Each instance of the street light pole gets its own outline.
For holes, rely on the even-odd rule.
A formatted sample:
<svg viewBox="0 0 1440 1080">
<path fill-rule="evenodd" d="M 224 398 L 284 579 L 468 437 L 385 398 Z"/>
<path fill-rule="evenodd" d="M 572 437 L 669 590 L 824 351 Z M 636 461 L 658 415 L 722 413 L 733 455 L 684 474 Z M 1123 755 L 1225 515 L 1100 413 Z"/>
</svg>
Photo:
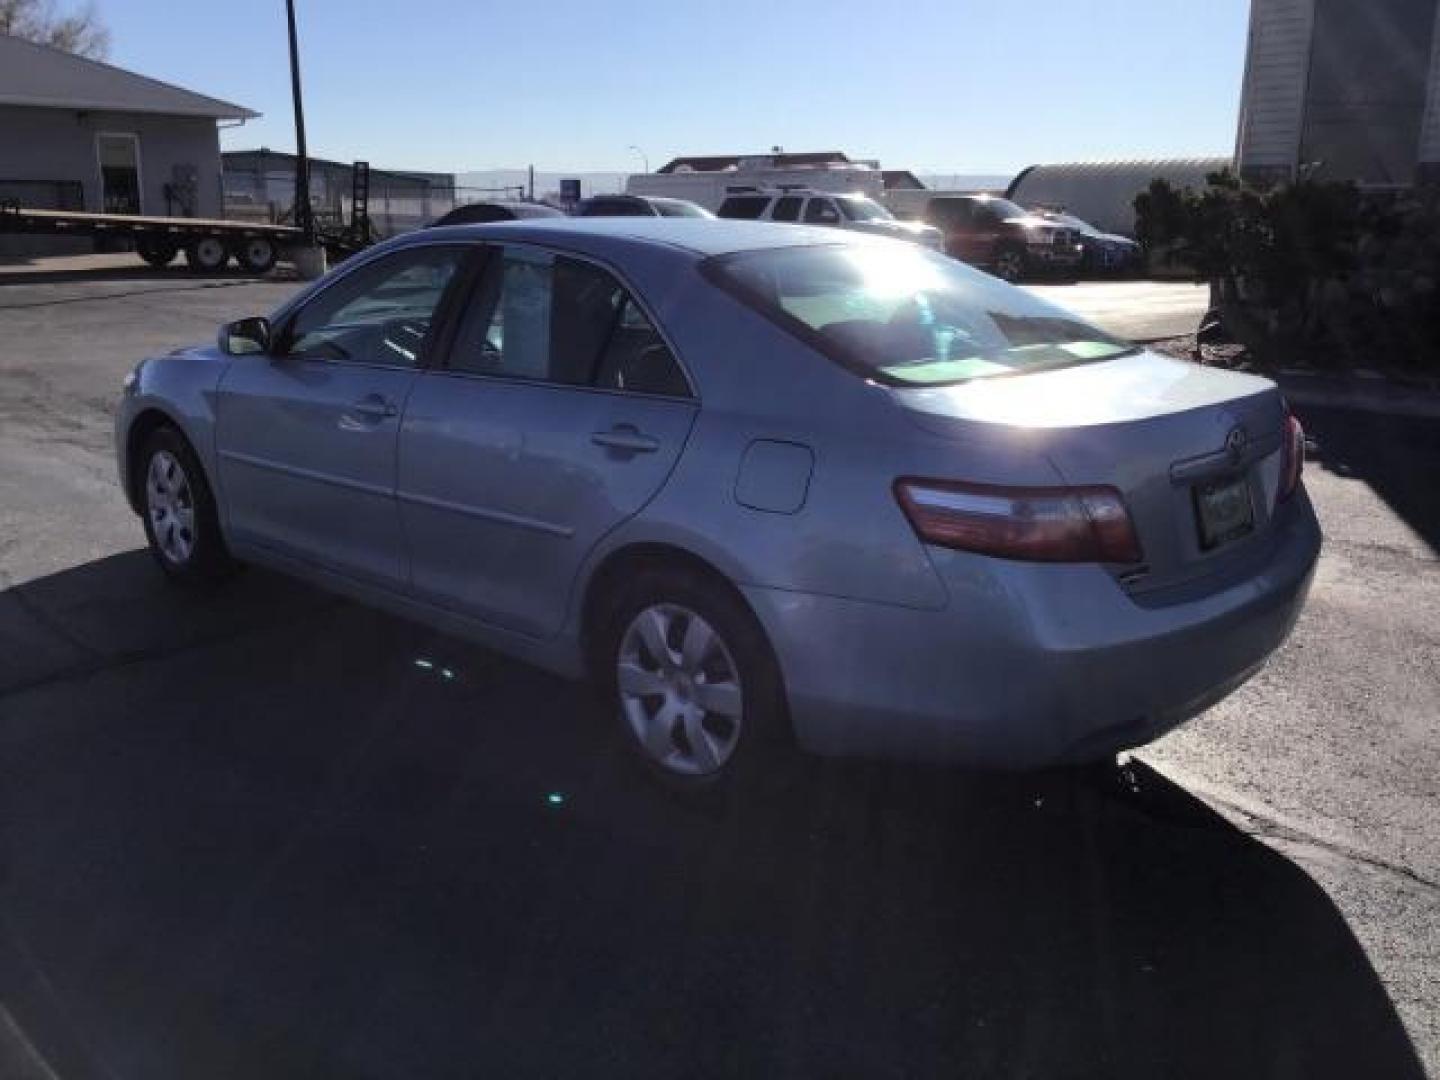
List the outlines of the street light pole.
<svg viewBox="0 0 1440 1080">
<path fill-rule="evenodd" d="M 650 171 L 648 160 L 648 155 L 639 147 L 635 145 L 631 145 L 626 148 L 631 150 L 641 157 L 644 172 L 648 174 Z"/>
<path fill-rule="evenodd" d="M 294 0 L 286 0 L 293 106 L 296 137 L 294 217 L 296 226 L 301 229 L 305 243 L 312 246 L 315 242 L 315 227 L 310 199 L 308 157 L 306 143 L 299 63 Z"/>
</svg>

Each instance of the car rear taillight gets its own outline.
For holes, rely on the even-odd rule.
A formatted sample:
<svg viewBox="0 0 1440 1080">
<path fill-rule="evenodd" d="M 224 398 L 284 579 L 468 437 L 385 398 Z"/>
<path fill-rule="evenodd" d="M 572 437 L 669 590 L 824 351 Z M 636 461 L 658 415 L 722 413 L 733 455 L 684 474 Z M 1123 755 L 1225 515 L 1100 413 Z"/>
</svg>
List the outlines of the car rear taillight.
<svg viewBox="0 0 1440 1080">
<path fill-rule="evenodd" d="M 1130 517 L 1118 490 L 1110 487 L 1014 488 L 909 478 L 895 482 L 896 497 L 914 529 L 924 543 L 1017 560 L 1060 562 L 1136 563 L 1144 557 Z"/>
<path fill-rule="evenodd" d="M 1284 430 L 1282 466 L 1278 499 L 1283 501 L 1291 497 L 1298 489 L 1303 471 L 1305 452 L 1305 439 L 1302 425 L 1287 407 L 1284 424 Z"/>
</svg>

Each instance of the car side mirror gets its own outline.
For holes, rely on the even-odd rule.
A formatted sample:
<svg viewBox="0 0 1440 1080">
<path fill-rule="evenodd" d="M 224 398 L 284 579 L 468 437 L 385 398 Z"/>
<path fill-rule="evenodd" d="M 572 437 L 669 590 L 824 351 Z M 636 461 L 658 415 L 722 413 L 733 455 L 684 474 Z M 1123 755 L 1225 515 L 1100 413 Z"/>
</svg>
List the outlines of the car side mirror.
<svg viewBox="0 0 1440 1080">
<path fill-rule="evenodd" d="M 271 327 L 268 319 L 261 316 L 243 318 L 226 324 L 219 331 L 218 345 L 222 352 L 234 356 L 260 354 L 268 353 L 271 345 Z"/>
</svg>

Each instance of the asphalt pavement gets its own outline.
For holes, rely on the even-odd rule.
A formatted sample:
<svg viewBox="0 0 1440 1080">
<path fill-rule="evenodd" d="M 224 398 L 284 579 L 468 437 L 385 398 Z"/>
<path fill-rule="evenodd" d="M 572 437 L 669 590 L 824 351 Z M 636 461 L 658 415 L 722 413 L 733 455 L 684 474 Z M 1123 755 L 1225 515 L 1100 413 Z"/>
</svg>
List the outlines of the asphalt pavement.
<svg viewBox="0 0 1440 1080">
<path fill-rule="evenodd" d="M 0 1078 L 37 1078 L 614 1076 L 1405 1077 L 1440 1076 L 1440 627 L 1439 422 L 1328 406 L 1300 412 L 1317 445 L 1307 480 L 1328 538 L 1312 597 L 1290 643 L 1239 693 L 1116 769 L 1009 777 L 867 763 L 794 762 L 739 804 L 687 808 L 641 782 L 616 752 L 607 719 L 585 691 L 455 640 L 253 569 L 213 595 L 180 594 L 161 581 L 114 480 L 108 416 L 122 377 L 140 355 L 211 337 L 220 320 L 268 311 L 297 285 L 139 271 L 102 278 L 73 271 L 8 275 L 0 286 Z M 1173 287 L 1131 283 L 1046 287 L 1122 335 L 1200 312 Z"/>
</svg>

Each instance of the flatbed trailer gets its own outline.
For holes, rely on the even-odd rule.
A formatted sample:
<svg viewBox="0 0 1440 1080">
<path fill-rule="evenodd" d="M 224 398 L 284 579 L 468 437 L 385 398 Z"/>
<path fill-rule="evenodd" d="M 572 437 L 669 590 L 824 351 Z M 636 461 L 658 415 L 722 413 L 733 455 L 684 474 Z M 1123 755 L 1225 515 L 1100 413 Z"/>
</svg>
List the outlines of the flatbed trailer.
<svg viewBox="0 0 1440 1080">
<path fill-rule="evenodd" d="M 24 208 L 14 203 L 0 202 L 0 233 L 126 238 L 133 242 L 138 255 L 153 266 L 162 267 L 171 263 L 179 252 L 184 251 L 188 267 L 196 273 L 212 273 L 224 268 L 232 257 L 247 271 L 261 274 L 270 270 L 286 249 L 303 243 L 303 231 L 293 226 L 235 220 L 117 214 Z"/>
</svg>

